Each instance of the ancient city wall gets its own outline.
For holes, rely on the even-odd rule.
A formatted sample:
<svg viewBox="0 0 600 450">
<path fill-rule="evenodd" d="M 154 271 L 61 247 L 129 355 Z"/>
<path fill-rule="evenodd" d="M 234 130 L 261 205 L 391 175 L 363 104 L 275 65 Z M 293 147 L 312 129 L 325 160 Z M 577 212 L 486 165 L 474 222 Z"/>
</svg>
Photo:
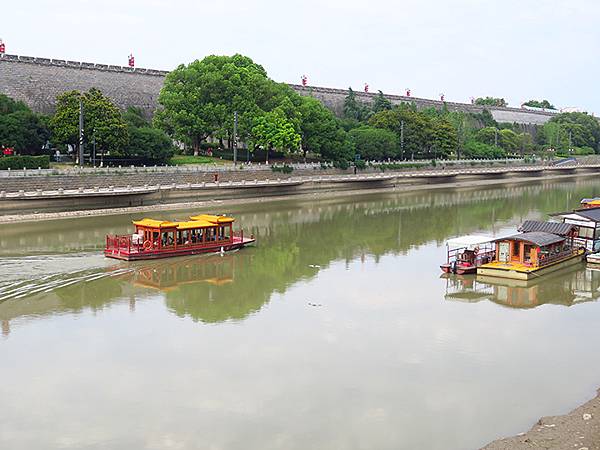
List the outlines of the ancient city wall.
<svg viewBox="0 0 600 450">
<path fill-rule="evenodd" d="M 86 90 L 95 87 L 101 90 L 123 109 L 129 106 L 141 107 L 150 116 L 156 107 L 158 95 L 168 72 L 150 69 L 136 68 L 12 55 L 0 55 L 0 92 L 16 99 L 23 101 L 36 111 L 50 114 L 54 109 L 56 96 L 68 90 Z M 540 111 L 529 111 L 517 108 L 487 108 L 498 122 L 514 122 L 522 124 L 543 124 L 556 113 Z M 338 89 L 296 85 L 289 85 L 302 95 L 309 95 L 318 99 L 338 115 L 342 114 L 344 100 L 348 93 L 346 89 Z M 484 108 L 476 105 L 395 95 L 385 95 L 393 103 L 414 102 L 418 108 L 434 107 L 439 108 L 445 105 L 449 110 L 458 111 L 481 112 Z M 376 94 L 360 92 L 356 92 L 359 100 L 368 103 L 372 102 Z"/>
</svg>

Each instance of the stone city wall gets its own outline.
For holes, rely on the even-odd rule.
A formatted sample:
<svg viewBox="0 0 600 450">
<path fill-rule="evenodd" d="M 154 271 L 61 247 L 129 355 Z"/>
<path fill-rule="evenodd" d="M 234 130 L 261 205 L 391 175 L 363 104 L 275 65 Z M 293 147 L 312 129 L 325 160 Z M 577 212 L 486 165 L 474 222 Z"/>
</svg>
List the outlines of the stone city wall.
<svg viewBox="0 0 600 450">
<path fill-rule="evenodd" d="M 57 95 L 70 90 L 79 90 L 84 91 L 94 87 L 98 88 L 123 109 L 131 106 L 140 107 L 149 117 L 156 108 L 158 95 L 168 72 L 158 70 L 107 65 L 100 64 L 12 55 L 0 55 L 0 92 L 27 104 L 36 111 L 48 114 L 53 112 Z M 498 122 L 514 122 L 527 125 L 534 124 L 542 124 L 549 120 L 556 112 L 544 111 L 530 111 L 518 108 L 487 108 Z M 290 84 L 301 95 L 313 96 L 321 101 L 338 115 L 342 115 L 344 99 L 349 92 L 344 89 L 327 88 Z M 387 98 L 394 104 L 413 101 L 419 108 L 433 107 L 440 108 L 444 105 L 451 111 L 481 112 L 484 108 L 476 105 L 386 94 Z M 372 102 L 376 94 L 356 91 L 359 100 L 368 103 Z"/>
</svg>

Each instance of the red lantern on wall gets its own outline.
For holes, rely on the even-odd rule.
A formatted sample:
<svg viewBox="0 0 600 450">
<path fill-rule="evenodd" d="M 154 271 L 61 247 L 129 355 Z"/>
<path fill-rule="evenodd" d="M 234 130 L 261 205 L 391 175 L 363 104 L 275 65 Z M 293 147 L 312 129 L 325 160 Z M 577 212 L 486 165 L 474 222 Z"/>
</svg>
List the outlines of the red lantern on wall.
<svg viewBox="0 0 600 450">
<path fill-rule="evenodd" d="M 128 58 L 128 63 L 129 67 L 133 68 L 135 65 L 135 59 L 133 55 L 131 53 Z"/>
<path fill-rule="evenodd" d="M 411 96 L 411 90 L 408 88 L 406 88 L 406 96 L 409 97 Z"/>
<path fill-rule="evenodd" d="M 366 82 L 364 86 L 364 92 L 367 93 L 369 92 L 369 86 Z"/>
<path fill-rule="evenodd" d="M 5 45 L 1 38 L 0 40 L 0 54 L 4 54 L 5 52 Z"/>
<path fill-rule="evenodd" d="M 301 80 L 302 86 L 307 86 L 307 82 L 308 80 L 306 75 L 302 75 Z"/>
<path fill-rule="evenodd" d="M 444 102 L 445 100 L 445 96 L 442 92 L 440 95 L 440 101 Z"/>
</svg>

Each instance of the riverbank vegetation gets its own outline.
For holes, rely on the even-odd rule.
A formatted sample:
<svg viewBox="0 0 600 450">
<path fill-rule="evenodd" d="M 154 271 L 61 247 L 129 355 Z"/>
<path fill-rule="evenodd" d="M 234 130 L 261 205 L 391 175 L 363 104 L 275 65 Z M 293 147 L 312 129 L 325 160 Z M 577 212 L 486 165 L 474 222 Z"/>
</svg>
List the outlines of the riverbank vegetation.
<svg viewBox="0 0 600 450">
<path fill-rule="evenodd" d="M 69 91 L 58 96 L 53 116 L 36 114 L 23 104 L 0 94 L 0 145 L 13 148 L 20 155 L 53 155 L 56 150 L 74 155 L 79 144 L 79 104 L 83 105 L 84 134 L 83 139 L 87 154 L 98 162 L 125 164 L 190 164 L 214 162 L 215 158 L 232 159 L 235 143 L 240 161 L 268 161 L 274 159 L 325 161 L 332 162 L 338 167 L 363 166 L 359 161 L 497 158 L 535 154 L 566 156 L 598 153 L 600 146 L 600 125 L 596 118 L 585 113 L 559 113 L 543 126 L 497 123 L 488 109 L 478 113 L 450 111 L 447 107 L 418 109 L 414 103 L 392 104 L 381 91 L 366 103 L 350 88 L 339 118 L 314 97 L 300 95 L 286 84 L 272 81 L 264 68 L 247 57 L 238 54 L 233 56 L 210 56 L 179 67 L 168 74 L 158 99 L 158 107 L 152 119 L 141 110 L 132 108 L 122 111 L 97 88 L 87 92 Z M 499 107 L 508 106 L 503 98 L 483 97 L 472 101 L 477 105 Z M 555 109 L 548 100 L 531 100 L 523 105 L 534 108 Z"/>
</svg>

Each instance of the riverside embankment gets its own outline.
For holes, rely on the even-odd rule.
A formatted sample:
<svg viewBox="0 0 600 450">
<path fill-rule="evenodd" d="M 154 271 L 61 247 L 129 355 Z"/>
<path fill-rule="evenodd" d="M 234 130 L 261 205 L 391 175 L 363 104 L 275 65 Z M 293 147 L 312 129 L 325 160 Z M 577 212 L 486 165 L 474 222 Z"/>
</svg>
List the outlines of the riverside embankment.
<svg viewBox="0 0 600 450">
<path fill-rule="evenodd" d="M 232 169 L 196 167 L 107 169 L 61 172 L 35 170 L 11 172 L 0 177 L 0 215 L 115 208 L 148 207 L 155 205 L 201 202 L 217 200 L 245 199 L 347 191 L 359 191 L 389 189 L 416 190 L 498 184 L 535 182 L 544 179 L 553 179 L 597 176 L 600 172 L 600 163 L 563 166 L 537 165 L 445 168 L 376 172 L 372 169 L 358 174 L 333 168 L 323 169 L 308 166 L 289 173 L 275 172 L 267 167 L 256 167 Z"/>
</svg>

